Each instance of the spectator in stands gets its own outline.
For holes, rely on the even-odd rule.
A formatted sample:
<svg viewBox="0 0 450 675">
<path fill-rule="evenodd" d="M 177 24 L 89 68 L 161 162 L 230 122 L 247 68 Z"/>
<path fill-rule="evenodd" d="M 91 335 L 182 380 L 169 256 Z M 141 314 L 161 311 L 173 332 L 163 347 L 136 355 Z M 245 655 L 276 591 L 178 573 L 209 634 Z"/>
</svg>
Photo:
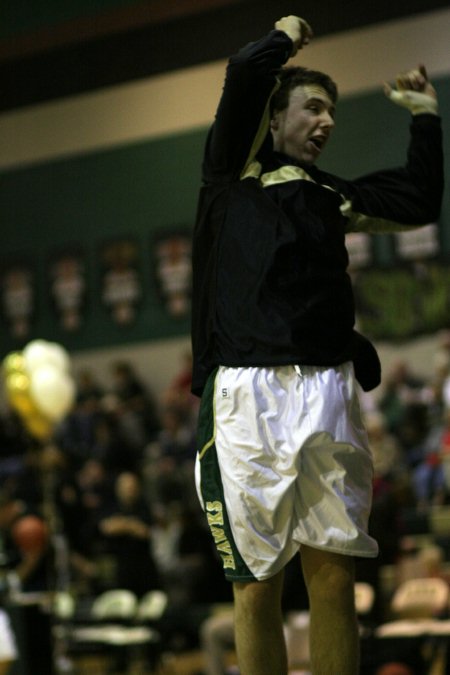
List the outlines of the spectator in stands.
<svg viewBox="0 0 450 675">
<path fill-rule="evenodd" d="M 77 392 L 75 405 L 69 415 L 63 420 L 56 433 L 57 442 L 67 458 L 75 468 L 79 468 L 85 460 L 92 456 L 92 450 L 95 434 L 95 428 L 98 418 L 102 416 L 102 398 L 104 394 L 103 388 L 97 383 L 94 375 L 91 370 L 85 369 L 78 372 L 76 386 Z"/>
<path fill-rule="evenodd" d="M 183 353 L 181 369 L 169 384 L 163 395 L 162 400 L 164 408 L 176 409 L 183 415 L 186 420 L 190 420 L 193 426 L 196 424 L 199 405 L 198 397 L 196 397 L 191 393 L 192 377 L 192 354 L 190 350 Z"/>
<path fill-rule="evenodd" d="M 389 480 L 394 475 L 406 471 L 406 466 L 404 462 L 399 444 L 396 438 L 387 430 L 385 417 L 379 412 L 372 412 L 364 416 L 369 440 L 370 449 L 372 453 L 374 466 L 374 475 L 375 481 Z"/>
<path fill-rule="evenodd" d="M 8 572 L 8 584 L 13 590 L 27 592 L 38 592 L 48 590 L 50 541 L 50 535 L 49 528 L 41 513 L 14 495 L 10 495 L 3 491 L 0 495 L 0 531 L 2 535 L 5 561 Z"/>
<path fill-rule="evenodd" d="M 407 450 L 413 447 L 422 439 L 425 432 L 424 427 L 426 416 L 426 407 L 424 401 L 424 380 L 413 374 L 407 362 L 403 360 L 397 360 L 384 378 L 383 392 L 379 402 L 379 408 L 386 420 L 388 430 L 397 437 Z"/>
<path fill-rule="evenodd" d="M 157 406 L 152 393 L 141 382 L 131 363 L 124 361 L 119 361 L 112 365 L 113 386 L 111 393 L 116 400 L 116 411 L 121 425 L 130 440 L 138 446 L 144 446 L 148 440 L 152 439 L 160 428 Z"/>
<path fill-rule="evenodd" d="M 99 384 L 93 371 L 85 368 L 79 371 L 76 378 L 77 395 L 76 400 L 78 405 L 83 405 L 92 409 L 97 410 L 101 407 L 101 401 L 105 394 L 105 389 Z"/>
<path fill-rule="evenodd" d="M 150 534 L 152 522 L 152 517 L 147 503 L 143 496 L 139 478 L 134 472 L 121 472 L 115 480 L 114 498 L 104 509 L 98 520 L 98 530 L 109 552 L 114 558 L 116 571 L 114 584 L 118 587 L 128 589 L 140 596 L 152 589 L 159 587 L 158 575 L 152 551 Z"/>
<path fill-rule="evenodd" d="M 156 501 L 167 503 L 183 497 L 191 503 L 198 501 L 194 491 L 195 437 L 194 430 L 186 414 L 179 409 L 170 407 L 165 409 L 161 416 L 162 427 L 154 442 L 147 447 L 144 460 L 144 470 L 151 494 Z"/>
<path fill-rule="evenodd" d="M 181 499 L 167 504 L 160 504 L 156 511 L 157 517 L 151 532 L 153 548 L 163 588 L 167 593 L 172 604 L 189 606 L 188 605 L 219 602 L 230 597 L 228 585 L 223 582 L 220 561 L 212 544 L 199 509 L 193 510 Z"/>
<path fill-rule="evenodd" d="M 70 550 L 70 558 L 72 565 L 73 580 L 81 594 L 91 595 L 98 590 L 99 576 L 96 560 L 99 549 L 97 526 L 99 515 L 104 509 L 106 504 L 110 502 L 112 494 L 112 487 L 103 463 L 97 459 L 93 458 L 85 461 L 79 469 L 67 472 L 62 481 L 57 494 L 57 505 Z"/>
</svg>

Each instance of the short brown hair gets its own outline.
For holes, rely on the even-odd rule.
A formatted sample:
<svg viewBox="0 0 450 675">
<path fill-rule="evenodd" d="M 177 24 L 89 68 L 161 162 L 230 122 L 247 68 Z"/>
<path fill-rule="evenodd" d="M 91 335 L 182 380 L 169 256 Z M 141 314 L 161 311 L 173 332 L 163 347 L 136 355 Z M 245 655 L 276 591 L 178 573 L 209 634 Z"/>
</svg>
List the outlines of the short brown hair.
<svg viewBox="0 0 450 675">
<path fill-rule="evenodd" d="M 338 91 L 336 83 L 325 73 L 301 67 L 292 66 L 280 69 L 277 76 L 280 83 L 279 89 L 275 92 L 271 100 L 271 111 L 272 115 L 276 111 L 282 111 L 288 107 L 290 95 L 291 91 L 297 87 L 312 84 L 318 85 L 324 89 L 334 104 L 336 104 L 338 97 Z"/>
</svg>

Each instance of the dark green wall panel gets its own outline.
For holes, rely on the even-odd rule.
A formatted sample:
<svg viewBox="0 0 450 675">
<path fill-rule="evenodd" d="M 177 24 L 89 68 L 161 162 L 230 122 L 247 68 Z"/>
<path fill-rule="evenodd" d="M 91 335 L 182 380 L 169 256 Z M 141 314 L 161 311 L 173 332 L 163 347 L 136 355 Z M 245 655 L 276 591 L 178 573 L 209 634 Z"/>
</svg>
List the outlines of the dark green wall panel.
<svg viewBox="0 0 450 675">
<path fill-rule="evenodd" d="M 65 242 L 72 233 L 77 239 L 91 239 L 124 233 L 145 233 L 165 225 L 180 221 L 192 221 L 198 189 L 201 155 L 205 132 L 197 132 L 55 162 L 0 174 L 0 204 L 5 253 L 29 246 L 30 235 L 39 249 L 44 249 L 51 243 Z"/>
</svg>

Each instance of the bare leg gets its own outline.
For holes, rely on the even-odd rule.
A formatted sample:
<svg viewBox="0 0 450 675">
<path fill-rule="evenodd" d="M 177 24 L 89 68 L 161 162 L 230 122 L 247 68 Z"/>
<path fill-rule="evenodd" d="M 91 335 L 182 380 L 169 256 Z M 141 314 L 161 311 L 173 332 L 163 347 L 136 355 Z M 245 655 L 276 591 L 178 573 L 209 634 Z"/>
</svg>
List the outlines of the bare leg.
<svg viewBox="0 0 450 675">
<path fill-rule="evenodd" d="M 0 675 L 8 675 L 10 672 L 13 662 L 14 661 L 1 661 L 0 664 Z"/>
<path fill-rule="evenodd" d="M 301 551 L 302 566 L 310 600 L 310 646 L 312 675 L 356 675 L 359 671 L 359 640 L 354 597 L 354 558 L 302 546 Z"/>
<path fill-rule="evenodd" d="M 281 596 L 283 580 L 283 571 L 268 580 L 243 583 L 237 582 L 233 584 L 235 604 L 235 636 L 238 659 L 241 675 L 287 675 L 287 660 L 283 629 L 283 621 L 281 609 Z"/>
</svg>

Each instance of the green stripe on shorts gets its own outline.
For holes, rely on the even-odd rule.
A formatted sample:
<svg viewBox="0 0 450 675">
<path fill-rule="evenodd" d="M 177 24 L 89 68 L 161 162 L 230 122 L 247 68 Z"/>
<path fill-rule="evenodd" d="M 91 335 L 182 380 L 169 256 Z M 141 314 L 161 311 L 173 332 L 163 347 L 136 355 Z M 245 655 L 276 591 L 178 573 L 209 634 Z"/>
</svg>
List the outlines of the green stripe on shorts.
<svg viewBox="0 0 450 675">
<path fill-rule="evenodd" d="M 216 370 L 208 378 L 202 398 L 199 412 L 197 441 L 199 449 L 200 473 L 200 485 L 207 521 L 217 550 L 221 558 L 226 578 L 230 581 L 246 581 L 255 579 L 242 558 L 235 544 L 225 503 L 223 488 L 215 443 L 215 416 L 214 403 Z"/>
</svg>

